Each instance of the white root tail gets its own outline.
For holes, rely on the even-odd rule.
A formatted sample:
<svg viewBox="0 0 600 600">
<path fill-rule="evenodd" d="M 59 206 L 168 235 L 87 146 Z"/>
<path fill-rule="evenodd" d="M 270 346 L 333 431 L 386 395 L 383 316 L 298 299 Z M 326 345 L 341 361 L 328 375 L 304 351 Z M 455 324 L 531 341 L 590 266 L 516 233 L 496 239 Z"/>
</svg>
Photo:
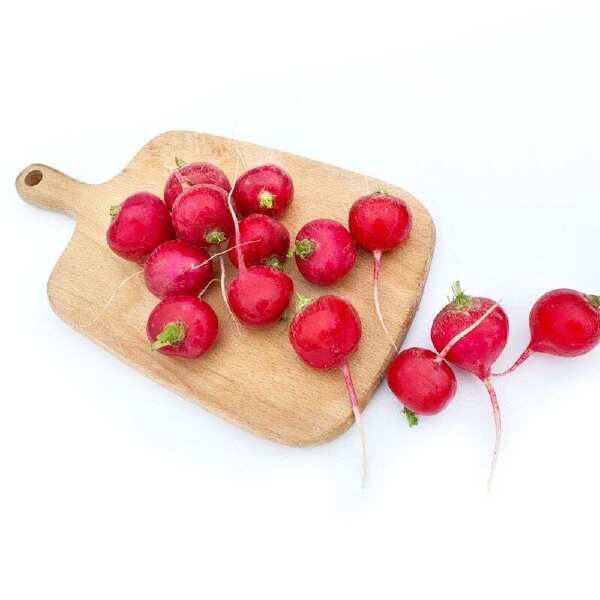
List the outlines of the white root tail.
<svg viewBox="0 0 600 600">
<path fill-rule="evenodd" d="M 234 314 L 229 304 L 227 295 L 226 284 L 226 274 L 224 260 L 222 253 L 219 255 L 220 269 L 220 285 L 222 297 L 226 308 L 236 328 L 238 336 L 241 335 L 241 329 L 237 319 Z"/>
<path fill-rule="evenodd" d="M 501 415 L 496 393 L 491 383 L 490 378 L 482 380 L 489 394 L 491 403 L 495 426 L 495 441 L 490 468 L 488 480 L 488 492 L 491 491 L 491 487 L 494 479 L 497 461 L 500 449 L 502 429 L 501 422 Z"/>
<path fill-rule="evenodd" d="M 373 253 L 373 298 L 376 312 L 378 319 L 385 334 L 396 353 L 398 353 L 398 347 L 393 337 L 386 326 L 381 309 L 379 295 L 379 281 L 381 262 L 382 252 L 376 249 Z"/>
</svg>

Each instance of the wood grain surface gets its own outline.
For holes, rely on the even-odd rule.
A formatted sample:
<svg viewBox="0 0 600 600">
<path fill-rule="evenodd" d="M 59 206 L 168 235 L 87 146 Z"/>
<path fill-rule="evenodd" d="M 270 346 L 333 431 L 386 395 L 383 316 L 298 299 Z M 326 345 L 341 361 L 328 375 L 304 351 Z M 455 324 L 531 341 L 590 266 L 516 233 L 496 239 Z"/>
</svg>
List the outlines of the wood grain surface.
<svg viewBox="0 0 600 600">
<path fill-rule="evenodd" d="M 214 284 L 204 297 L 218 313 L 220 328 L 218 344 L 208 355 L 196 360 L 175 359 L 151 352 L 145 333 L 146 316 L 159 301 L 146 290 L 142 276 L 135 276 L 121 288 L 103 317 L 94 322 L 102 307 L 123 279 L 141 268 L 119 258 L 110 251 L 104 238 L 110 221 L 109 208 L 136 191 L 147 190 L 162 197 L 163 186 L 177 156 L 189 162 L 198 160 L 213 162 L 222 168 L 233 182 L 237 170 L 268 162 L 279 164 L 292 175 L 296 191 L 294 202 L 282 220 L 293 238 L 303 223 L 318 217 L 335 218 L 347 226 L 348 209 L 356 198 L 380 187 L 405 199 L 414 215 L 414 225 L 410 241 L 401 248 L 383 256 L 381 294 L 384 316 L 396 340 L 401 343 L 416 311 L 430 263 L 435 242 L 435 230 L 428 212 L 414 197 L 392 184 L 283 152 L 242 142 L 236 142 L 244 164 L 238 168 L 234 140 L 191 132 L 175 131 L 160 135 L 145 145 L 122 172 L 104 184 L 90 185 L 75 180 L 47 166 L 34 163 L 22 171 L 15 182 L 21 198 L 37 206 L 70 214 L 76 221 L 75 233 L 48 280 L 48 294 L 52 308 L 64 321 L 146 375 L 226 419 L 271 440 L 297 447 L 327 442 L 347 429 L 354 422 L 340 371 L 314 371 L 299 361 L 288 341 L 289 321 L 258 329 L 243 328 L 239 336 L 223 306 L 218 287 Z M 285 271 L 293 277 L 297 291 L 312 297 L 330 292 L 350 298 L 363 321 L 363 336 L 359 349 L 349 360 L 361 406 L 365 406 L 383 377 L 393 353 L 376 320 L 371 293 L 372 256 L 361 250 L 354 270 L 341 283 L 328 288 L 313 287 L 300 276 L 293 260 L 286 262 Z"/>
</svg>

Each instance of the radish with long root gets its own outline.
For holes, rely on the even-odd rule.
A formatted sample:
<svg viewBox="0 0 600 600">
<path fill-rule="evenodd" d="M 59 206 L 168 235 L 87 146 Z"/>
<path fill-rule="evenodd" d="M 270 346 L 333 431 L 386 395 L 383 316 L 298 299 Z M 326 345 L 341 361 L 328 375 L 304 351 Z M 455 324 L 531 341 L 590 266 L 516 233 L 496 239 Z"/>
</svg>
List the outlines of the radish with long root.
<svg viewBox="0 0 600 600">
<path fill-rule="evenodd" d="M 518 367 L 532 354 L 538 352 L 563 357 L 575 357 L 588 353 L 600 343 L 600 296 L 563 288 L 550 291 L 537 300 L 530 312 L 529 321 L 531 336 L 530 342 L 525 350 L 511 367 L 505 371 L 494 375 L 505 375 L 511 373 Z"/>
<path fill-rule="evenodd" d="M 273 267 L 264 265 L 247 266 L 244 257 L 240 241 L 240 229 L 233 205 L 231 192 L 227 199 L 227 203 L 233 223 L 236 245 L 238 273 L 230 282 L 227 295 L 228 306 L 234 315 L 244 324 L 258 326 L 270 324 L 279 320 L 289 304 L 294 288 L 293 281 L 288 275 Z"/>
<path fill-rule="evenodd" d="M 233 201 L 236 209 L 241 215 L 246 216 L 256 213 L 267 215 L 277 219 L 286 211 L 293 199 L 294 191 L 293 181 L 288 173 L 279 166 L 272 164 L 265 164 L 250 169 L 241 175 L 235 183 L 233 190 Z"/>
<path fill-rule="evenodd" d="M 298 356 L 309 366 L 316 369 L 330 369 L 339 368 L 342 373 L 355 420 L 360 432 L 363 455 L 363 485 L 366 478 L 366 442 L 364 430 L 362 426 L 360 407 L 348 363 L 348 358 L 357 349 L 362 333 L 361 321 L 357 312 L 349 301 L 334 295 L 324 295 L 312 301 L 298 294 L 298 312 L 289 327 L 289 339 Z"/>
<path fill-rule="evenodd" d="M 301 228 L 296 237 L 293 251 L 298 269 L 305 279 L 316 285 L 327 286 L 340 280 L 350 272 L 356 262 L 356 245 L 348 230 L 340 223 L 331 219 L 320 218 L 307 223 Z"/>
<path fill-rule="evenodd" d="M 499 304 L 488 298 L 470 296 L 464 293 L 458 281 L 452 285 L 453 298 L 435 317 L 431 330 L 431 338 L 434 346 L 440 355 L 439 360 L 445 359 L 457 366 L 472 373 L 482 381 L 488 392 L 491 402 L 495 425 L 495 441 L 488 482 L 488 489 L 492 483 L 501 441 L 501 416 L 496 394 L 491 382 L 491 367 L 503 350 L 508 339 L 509 327 L 508 317 Z"/>
<path fill-rule="evenodd" d="M 220 187 L 208 184 L 199 184 L 186 189 L 177 197 L 172 209 L 172 219 L 177 237 L 193 245 L 204 247 L 217 246 L 226 240 L 232 235 L 234 228 L 232 217 L 227 206 L 227 193 Z"/>
<path fill-rule="evenodd" d="M 169 213 L 163 201 L 156 195 L 146 192 L 139 192 L 129 196 L 121 205 L 115 205 L 110 208 L 111 223 L 107 231 L 107 242 L 112 251 L 124 259 L 135 262 L 142 262 L 157 246 L 174 237 L 174 232 Z"/>
<path fill-rule="evenodd" d="M 182 295 L 171 296 L 161 301 L 150 313 L 147 323 L 147 336 L 151 344 L 152 349 L 166 355 L 187 358 L 197 358 L 206 353 L 215 343 L 218 333 L 218 320 L 216 314 L 209 304 L 195 297 Z"/>
<path fill-rule="evenodd" d="M 389 251 L 397 247 L 407 240 L 412 228 L 412 215 L 407 205 L 402 199 L 387 193 L 383 189 L 372 194 L 364 196 L 356 200 L 349 211 L 349 228 L 353 237 L 360 247 L 372 253 L 373 257 L 373 296 L 376 313 L 380 323 L 389 341 L 397 352 L 397 346 L 383 319 L 379 297 L 379 283 L 382 253 Z"/>
<path fill-rule="evenodd" d="M 428 349 L 414 347 L 401 351 L 391 363 L 387 375 L 387 381 L 391 390 L 404 406 L 403 411 L 410 427 L 417 425 L 419 415 L 435 415 L 445 408 L 455 395 L 457 387 L 456 377 L 450 366 L 443 360 L 439 360 L 439 355 Z"/>
<path fill-rule="evenodd" d="M 204 249 L 193 246 L 181 240 L 172 240 L 162 244 L 155 249 L 146 260 L 144 264 L 144 274 L 146 286 L 150 292 L 160 299 L 175 295 L 188 295 L 197 296 L 213 277 L 213 266 L 210 255 Z"/>
<path fill-rule="evenodd" d="M 225 173 L 218 166 L 205 162 L 200 162 L 188 163 L 176 157 L 175 159 L 176 167 L 167 180 L 164 190 L 164 202 L 170 211 L 175 201 L 185 188 L 195 185 L 202 184 L 208 184 L 215 185 L 223 189 L 227 194 L 231 189 L 231 185 Z"/>
<path fill-rule="evenodd" d="M 246 266 L 257 265 L 261 264 L 281 269 L 283 263 L 286 259 L 290 244 L 289 233 L 283 224 L 268 216 L 260 214 L 253 214 L 244 218 L 239 222 L 240 244 L 252 241 L 256 242 L 243 248 L 242 252 Z M 229 252 L 228 256 L 233 266 L 238 267 L 238 256 L 236 252 Z M 229 245 L 230 251 L 236 243 L 234 238 L 230 238 Z"/>
</svg>

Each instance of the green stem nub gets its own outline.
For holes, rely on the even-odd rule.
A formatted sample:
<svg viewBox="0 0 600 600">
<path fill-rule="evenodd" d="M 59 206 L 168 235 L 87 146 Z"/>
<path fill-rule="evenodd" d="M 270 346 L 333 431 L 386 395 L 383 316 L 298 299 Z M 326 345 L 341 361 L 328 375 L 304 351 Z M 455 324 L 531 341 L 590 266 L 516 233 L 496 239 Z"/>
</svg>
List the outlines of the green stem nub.
<svg viewBox="0 0 600 600">
<path fill-rule="evenodd" d="M 452 293 L 452 297 L 448 298 L 450 302 L 456 310 L 464 310 L 470 307 L 472 303 L 472 297 L 465 293 L 461 286 L 460 281 L 454 281 L 451 287 Z"/>
<path fill-rule="evenodd" d="M 175 163 L 178 169 L 179 169 L 186 165 L 187 163 L 186 161 L 177 157 L 175 157 Z"/>
<path fill-rule="evenodd" d="M 175 321 L 167 324 L 159 334 L 151 345 L 152 350 L 158 350 L 164 347 L 171 346 L 181 343 L 185 338 L 185 328 L 182 322 Z"/>
<path fill-rule="evenodd" d="M 587 297 L 591 304 L 597 308 L 600 309 L 600 295 L 588 294 Z"/>
<path fill-rule="evenodd" d="M 209 231 L 205 235 L 205 241 L 209 244 L 220 244 L 226 239 L 225 235 L 222 230 L 216 230 Z"/>
<path fill-rule="evenodd" d="M 380 187 L 376 189 L 375 194 L 378 195 L 388 195 L 386 188 Z"/>
<path fill-rule="evenodd" d="M 406 407 L 403 407 L 403 412 L 407 420 L 409 427 L 413 427 L 417 425 L 418 425 L 418 416 L 412 411 Z"/>
<path fill-rule="evenodd" d="M 109 210 L 109 213 L 112 219 L 116 218 L 116 217 L 119 213 L 121 209 L 121 204 L 116 204 L 118 205 L 112 205 Z"/>
<path fill-rule="evenodd" d="M 307 259 L 314 253 L 316 246 L 315 242 L 310 239 L 306 238 L 301 240 L 296 240 L 295 243 L 294 248 L 292 252 L 292 256 L 297 256 L 303 259 Z"/>
<path fill-rule="evenodd" d="M 282 270 L 283 266 L 280 260 L 275 256 L 271 256 L 263 261 L 263 265 L 269 266 L 276 269 L 280 271 Z"/>
<path fill-rule="evenodd" d="M 312 301 L 312 299 L 305 296 L 300 293 L 296 293 L 296 312 L 299 313 L 303 311 Z"/>
<path fill-rule="evenodd" d="M 266 209 L 271 209 L 273 208 L 275 196 L 270 192 L 266 190 L 262 190 L 259 195 L 259 207 Z"/>
</svg>

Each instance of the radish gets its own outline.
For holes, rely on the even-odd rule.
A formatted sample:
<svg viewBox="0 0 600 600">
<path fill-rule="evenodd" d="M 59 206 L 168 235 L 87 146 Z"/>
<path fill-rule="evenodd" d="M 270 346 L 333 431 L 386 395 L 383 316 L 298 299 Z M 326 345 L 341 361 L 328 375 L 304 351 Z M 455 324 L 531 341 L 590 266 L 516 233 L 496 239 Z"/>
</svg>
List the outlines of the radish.
<svg viewBox="0 0 600 600">
<path fill-rule="evenodd" d="M 179 195 L 172 208 L 172 219 L 175 230 L 179 238 L 191 244 L 203 247 L 218 245 L 230 237 L 234 229 L 232 218 L 227 207 L 227 194 L 222 188 L 207 184 L 199 184 L 186 189 Z"/>
<path fill-rule="evenodd" d="M 218 332 L 218 320 L 216 314 L 209 304 L 193 296 L 178 295 L 169 297 L 161 301 L 151 312 L 147 322 L 147 335 L 153 349 L 165 355 L 189 358 L 196 358 L 204 354 L 212 347 L 216 340 Z"/>
<path fill-rule="evenodd" d="M 491 367 L 506 345 L 509 329 L 508 319 L 505 312 L 497 303 L 487 298 L 470 296 L 464 293 L 459 282 L 455 282 L 452 287 L 454 295 L 451 301 L 438 314 L 434 320 L 431 330 L 431 338 L 435 348 L 440 354 L 440 359 L 445 358 L 455 365 L 472 373 L 482 381 L 486 388 L 490 397 L 495 424 L 496 437 L 488 483 L 488 488 L 492 482 L 501 441 L 501 417 L 496 394 L 491 382 Z"/>
<path fill-rule="evenodd" d="M 304 225 L 297 234 L 293 251 L 298 269 L 305 278 L 310 282 L 317 285 L 328 286 L 342 279 L 353 268 L 356 258 L 356 249 L 355 242 L 346 228 L 337 221 L 329 219 L 316 219 Z"/>
<path fill-rule="evenodd" d="M 239 320 L 248 325 L 266 325 L 277 321 L 288 307 L 294 288 L 292 278 L 273 267 L 262 265 L 247 266 L 244 257 L 240 240 L 240 228 L 232 202 L 233 191 L 227 197 L 227 203 L 233 224 L 235 237 L 238 269 L 238 274 L 230 283 L 227 295 L 227 303 L 230 310 Z"/>
<path fill-rule="evenodd" d="M 182 240 L 172 240 L 162 244 L 155 249 L 146 260 L 144 264 L 144 273 L 146 285 L 151 293 L 160 298 L 176 295 L 186 295 L 197 296 L 213 277 L 213 267 L 210 256 L 204 249 L 194 247 Z"/>
<path fill-rule="evenodd" d="M 298 294 L 298 311 L 289 328 L 289 338 L 292 346 L 300 358 L 309 366 L 316 369 L 326 369 L 341 368 L 355 420 L 360 432 L 363 452 L 363 484 L 366 476 L 366 441 L 360 418 L 360 408 L 348 364 L 348 357 L 357 349 L 362 333 L 360 317 L 350 302 L 334 295 L 324 295 L 312 301 Z"/>
<path fill-rule="evenodd" d="M 124 259 L 139 263 L 158 246 L 164 242 L 175 237 L 169 213 L 165 205 L 160 198 L 153 194 L 146 192 L 138 192 L 128 197 L 123 203 L 110 207 L 110 215 L 112 220 L 107 232 L 107 242 L 112 251 Z"/>
<path fill-rule="evenodd" d="M 248 266 L 263 264 L 277 268 L 281 268 L 282 264 L 286 259 L 290 243 L 289 233 L 281 223 L 268 216 L 259 214 L 252 214 L 239 221 L 240 243 L 256 241 L 243 249 L 244 262 Z M 238 267 L 238 257 L 236 252 L 229 252 L 228 256 L 234 266 Z M 230 251 L 236 240 L 230 239 L 229 245 Z"/>
<path fill-rule="evenodd" d="M 196 162 L 188 164 L 177 158 L 175 160 L 177 169 L 173 171 L 167 180 L 164 190 L 164 201 L 168 209 L 171 210 L 174 203 L 185 187 L 201 184 L 211 184 L 220 187 L 227 193 L 231 190 L 231 185 L 225 173 L 218 167 L 212 164 L 205 162 Z"/>
<path fill-rule="evenodd" d="M 390 388 L 395 395 L 404 405 L 404 412 L 411 427 L 418 423 L 417 415 L 434 415 L 443 410 L 455 395 L 457 386 L 456 376 L 450 366 L 444 360 L 440 361 L 438 355 L 430 350 L 421 348 L 409 348 L 399 353 L 390 365 L 387 375 L 387 381 Z"/>
<path fill-rule="evenodd" d="M 587 353 L 597 346 L 600 341 L 600 296 L 582 293 L 571 289 L 556 289 L 545 294 L 537 300 L 531 310 L 529 319 L 531 338 L 528 346 L 511 368 L 497 375 L 504 375 L 512 372 L 526 360 L 532 353 L 536 352 L 565 357 L 574 357 Z"/>
<path fill-rule="evenodd" d="M 391 344 L 397 351 L 397 347 L 386 325 L 382 315 L 379 298 L 379 281 L 382 253 L 393 249 L 406 241 L 410 234 L 412 227 L 412 215 L 406 203 L 401 199 L 387 193 L 382 189 L 374 193 L 360 198 L 354 202 L 349 213 L 349 230 L 359 246 L 373 254 L 373 296 L 376 313 L 382 327 Z"/>
<path fill-rule="evenodd" d="M 255 213 L 264 214 L 276 218 L 280 217 L 286 210 L 293 199 L 294 189 L 292 179 L 281 167 L 271 164 L 266 164 L 249 169 L 237 179 L 233 189 L 233 199 L 235 207 L 239 213 L 245 216 Z"/>
</svg>

